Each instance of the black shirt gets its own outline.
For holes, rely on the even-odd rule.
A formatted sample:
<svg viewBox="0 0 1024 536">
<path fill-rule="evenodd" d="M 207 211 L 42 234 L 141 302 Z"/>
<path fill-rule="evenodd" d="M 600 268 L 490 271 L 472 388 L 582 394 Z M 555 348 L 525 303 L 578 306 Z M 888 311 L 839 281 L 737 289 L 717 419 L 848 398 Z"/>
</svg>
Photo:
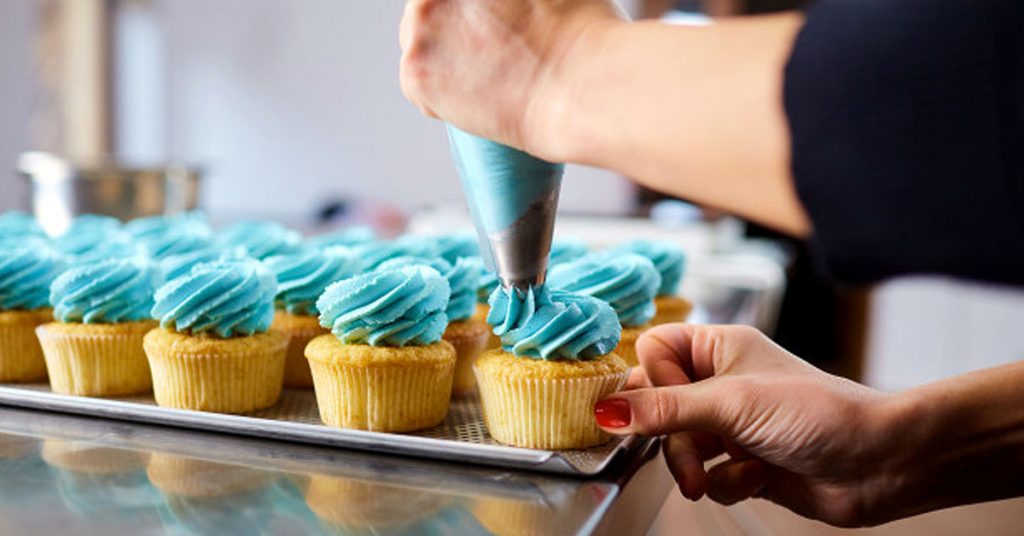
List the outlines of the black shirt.
<svg viewBox="0 0 1024 536">
<path fill-rule="evenodd" d="M 858 284 L 901 274 L 934 273 L 1003 283 L 1024 284 L 1024 0 L 822 0 L 811 7 L 786 69 L 785 106 L 792 133 L 792 164 L 797 190 L 814 226 L 813 246 L 826 269 L 838 279 Z"/>
</svg>

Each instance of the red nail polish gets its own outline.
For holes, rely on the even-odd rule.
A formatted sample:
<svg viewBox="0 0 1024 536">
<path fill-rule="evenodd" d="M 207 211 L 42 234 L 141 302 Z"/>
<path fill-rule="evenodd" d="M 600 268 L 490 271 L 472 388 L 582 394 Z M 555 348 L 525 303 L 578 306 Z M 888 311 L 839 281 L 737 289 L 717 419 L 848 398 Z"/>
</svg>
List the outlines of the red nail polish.
<svg viewBox="0 0 1024 536">
<path fill-rule="evenodd" d="M 631 411 L 629 401 L 619 398 L 613 398 L 600 401 L 595 405 L 594 410 L 596 421 L 600 426 L 608 428 L 620 428 L 628 426 L 631 422 Z"/>
</svg>

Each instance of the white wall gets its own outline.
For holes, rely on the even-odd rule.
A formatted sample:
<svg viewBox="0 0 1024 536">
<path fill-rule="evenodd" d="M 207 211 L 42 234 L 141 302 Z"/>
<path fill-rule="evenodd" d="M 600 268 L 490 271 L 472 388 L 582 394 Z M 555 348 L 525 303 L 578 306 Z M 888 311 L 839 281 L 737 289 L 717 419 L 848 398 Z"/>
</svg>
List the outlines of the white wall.
<svg viewBox="0 0 1024 536">
<path fill-rule="evenodd" d="M 389 201 L 407 208 L 436 203 L 461 202 L 461 191 L 450 160 L 444 132 L 439 122 L 422 117 L 404 98 L 399 87 L 397 30 L 403 5 L 400 1 L 306 0 L 285 3 L 277 0 L 156 0 L 155 7 L 166 41 L 169 89 L 169 155 L 209 167 L 205 204 L 213 212 L 299 213 L 312 209 L 321 198 L 348 193 Z M 589 212 L 618 213 L 628 206 L 631 187 L 611 173 L 573 168 L 566 177 L 562 208 Z"/>
<path fill-rule="evenodd" d="M 15 172 L 17 155 L 30 147 L 30 122 L 33 80 L 31 68 L 32 51 L 30 34 L 33 17 L 32 0 L 2 0 L 0 4 L 0 211 L 16 208 L 27 209 L 26 184 Z"/>
</svg>

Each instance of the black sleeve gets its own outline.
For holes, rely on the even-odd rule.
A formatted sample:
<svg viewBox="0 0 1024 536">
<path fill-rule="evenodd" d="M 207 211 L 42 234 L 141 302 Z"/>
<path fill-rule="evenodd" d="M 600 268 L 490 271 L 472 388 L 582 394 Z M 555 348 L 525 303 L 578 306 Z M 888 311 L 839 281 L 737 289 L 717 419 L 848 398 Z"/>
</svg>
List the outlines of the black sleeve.
<svg viewBox="0 0 1024 536">
<path fill-rule="evenodd" d="M 784 99 L 792 136 L 792 165 L 798 194 L 813 222 L 812 247 L 831 276 L 850 283 L 865 283 L 901 274 L 930 273 L 1024 285 L 1024 0 L 822 0 L 810 8 L 786 69 Z"/>
</svg>

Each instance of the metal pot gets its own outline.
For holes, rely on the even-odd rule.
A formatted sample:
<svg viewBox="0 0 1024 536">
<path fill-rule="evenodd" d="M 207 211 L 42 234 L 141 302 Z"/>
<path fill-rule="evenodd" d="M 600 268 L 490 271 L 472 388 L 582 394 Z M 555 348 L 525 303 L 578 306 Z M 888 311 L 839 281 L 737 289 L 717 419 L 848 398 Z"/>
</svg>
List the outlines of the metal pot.
<svg viewBox="0 0 1024 536">
<path fill-rule="evenodd" d="M 73 162 L 49 153 L 37 152 L 26 152 L 19 157 L 18 170 L 30 181 L 32 210 L 43 228 L 51 235 L 58 235 L 67 229 L 73 216 L 88 213 L 108 215 L 126 221 L 138 217 L 176 213 L 196 209 L 198 201 L 200 171 L 176 165 L 159 168 L 124 167 L 108 161 L 94 162 Z"/>
</svg>

